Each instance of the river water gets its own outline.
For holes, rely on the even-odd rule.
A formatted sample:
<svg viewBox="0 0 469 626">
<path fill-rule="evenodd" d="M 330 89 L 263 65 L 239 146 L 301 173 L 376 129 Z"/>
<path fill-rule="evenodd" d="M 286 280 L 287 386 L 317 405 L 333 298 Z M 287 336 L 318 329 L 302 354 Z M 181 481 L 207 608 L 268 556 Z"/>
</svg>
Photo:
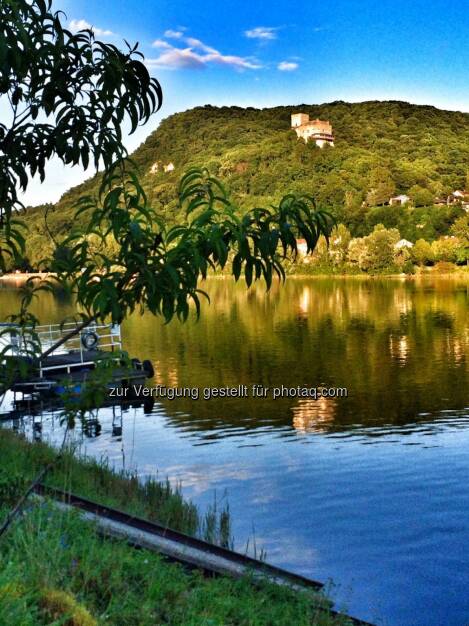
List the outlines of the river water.
<svg viewBox="0 0 469 626">
<path fill-rule="evenodd" d="M 132 356 L 151 359 L 156 369 L 155 383 L 171 388 L 248 387 L 248 398 L 158 399 L 150 413 L 140 408 L 100 410 L 98 429 L 77 435 L 88 455 L 107 456 L 116 467 L 136 468 L 142 478 L 156 473 L 182 483 L 183 492 L 203 509 L 215 500 L 230 503 L 236 549 L 244 551 L 247 543 L 266 550 L 268 561 L 319 580 L 335 582 L 332 592 L 339 606 L 362 618 L 388 625 L 425 626 L 469 624 L 469 374 L 469 279 L 300 279 L 296 278 L 266 294 L 261 286 L 247 290 L 227 279 L 212 279 L 204 285 L 212 300 L 199 321 L 165 324 L 149 315 L 132 317 L 123 327 L 124 346 Z M 42 321 L 56 321 L 74 311 L 70 301 L 45 293 L 34 306 Z M 272 388 L 347 388 L 347 398 L 272 397 Z M 62 430 L 53 413 L 43 415 L 41 438 L 58 441 Z M 13 310 L 19 294 L 10 286 L 0 289 L 0 319 Z M 265 398 L 253 398 L 250 391 L 254 383 L 270 389 Z M 31 419 L 14 425 L 33 436 Z M 9 409 L 6 397 L 1 411 Z"/>
</svg>

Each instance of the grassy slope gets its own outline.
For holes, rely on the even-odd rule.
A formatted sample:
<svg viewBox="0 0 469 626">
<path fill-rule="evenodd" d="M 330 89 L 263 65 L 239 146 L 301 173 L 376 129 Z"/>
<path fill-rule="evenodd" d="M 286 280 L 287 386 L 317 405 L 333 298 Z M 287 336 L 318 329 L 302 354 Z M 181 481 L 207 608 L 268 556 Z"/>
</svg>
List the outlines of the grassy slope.
<svg viewBox="0 0 469 626">
<path fill-rule="evenodd" d="M 190 502 L 184 500 L 179 490 L 172 487 L 167 481 L 149 480 L 145 483 L 139 482 L 135 474 L 113 472 L 104 461 L 99 462 L 91 458 L 79 458 L 67 451 L 61 460 L 45 480 L 47 484 L 82 495 L 111 506 L 189 534 L 206 538 L 211 541 L 226 545 L 230 542 L 229 516 L 226 510 L 203 519 L 199 515 L 196 507 Z M 0 490 L 2 475 L 6 481 L 10 475 L 20 476 L 25 480 L 31 480 L 45 466 L 55 459 L 57 452 L 46 444 L 38 443 L 32 445 L 8 431 L 0 429 L 0 456 L 2 463 L 0 470 Z"/>
<path fill-rule="evenodd" d="M 139 167 L 145 187 L 152 204 L 173 221 L 181 220 L 176 203 L 176 185 L 181 174 L 192 165 L 204 165 L 226 182 L 235 199 L 243 209 L 276 201 L 288 191 L 313 193 L 322 205 L 334 210 L 340 219 L 358 227 L 363 221 L 360 216 L 362 201 L 370 187 L 370 174 L 377 168 L 384 168 L 392 178 L 396 193 L 405 193 L 416 184 L 434 194 L 444 194 L 466 185 L 469 157 L 469 114 L 444 111 L 428 106 L 420 106 L 399 102 L 367 102 L 354 104 L 337 102 L 329 104 L 262 109 L 231 107 L 200 107 L 168 117 L 132 155 Z M 336 138 L 336 148 L 321 150 L 314 145 L 298 141 L 294 132 L 290 130 L 290 114 L 300 110 L 331 121 Z M 82 194 L 96 192 L 99 183 L 96 177 L 68 191 L 50 213 L 49 220 L 51 231 L 60 235 L 68 232 L 73 224 L 73 205 Z M 27 221 L 32 228 L 28 243 L 37 251 L 47 238 L 43 220 L 43 207 L 29 210 Z M 161 165 L 174 162 L 175 172 L 163 173 Z M 160 166 L 159 172 L 153 175 L 149 169 L 157 161 Z M 349 203 L 348 215 L 344 215 L 344 206 Z"/>
<path fill-rule="evenodd" d="M 118 626 L 167 624 L 184 626 L 253 625 L 281 625 L 285 624 L 326 626 L 346 624 L 347 620 L 334 618 L 317 609 L 318 604 L 327 605 L 327 600 L 309 592 L 297 593 L 266 583 L 255 587 L 248 578 L 237 581 L 225 578 L 211 579 L 168 562 L 152 552 L 132 549 L 123 542 L 106 540 L 99 537 L 92 525 L 84 523 L 74 514 L 59 512 L 46 503 L 32 503 L 0 542 L 0 623 L 15 626 L 51 625 L 90 626 L 109 624 Z M 170 520 L 173 526 L 185 531 L 197 529 L 197 513 L 193 506 L 186 503 L 166 485 L 154 482 L 151 492 L 95 463 L 83 463 L 68 455 L 49 481 L 62 487 L 67 486 L 82 494 L 159 521 Z M 0 429 L 0 521 L 24 488 L 25 483 L 53 454 L 53 450 L 42 444 L 30 444 L 7 431 Z"/>
<path fill-rule="evenodd" d="M 76 515 L 59 513 L 47 505 L 32 507 L 0 545 L 0 556 L 4 564 L 0 571 L 0 623 L 11 626 L 24 626 L 44 624 L 83 626 L 105 624 L 128 626 L 165 624 L 188 626 L 237 624 L 268 625 L 328 625 L 347 622 L 333 619 L 317 611 L 317 598 L 307 593 L 294 593 L 267 583 L 257 589 L 248 578 L 238 581 L 222 578 L 205 578 L 199 573 L 188 572 L 178 565 L 166 562 L 158 555 L 145 550 L 136 550 L 119 541 L 111 541 L 100 538 L 91 526 L 78 519 Z"/>
</svg>

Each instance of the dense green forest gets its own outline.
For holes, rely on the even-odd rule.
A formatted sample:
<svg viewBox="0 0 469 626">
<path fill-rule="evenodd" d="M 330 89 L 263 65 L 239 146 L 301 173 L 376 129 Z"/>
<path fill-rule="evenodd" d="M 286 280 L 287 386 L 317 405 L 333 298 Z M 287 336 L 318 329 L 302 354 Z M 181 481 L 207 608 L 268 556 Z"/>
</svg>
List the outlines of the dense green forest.
<svg viewBox="0 0 469 626">
<path fill-rule="evenodd" d="M 140 170 L 141 178 L 150 200 L 171 223 L 183 220 L 177 206 L 176 189 L 180 175 L 191 166 L 206 166 L 225 183 L 241 211 L 277 201 L 287 192 L 312 193 L 321 207 L 329 209 L 355 239 L 371 235 L 377 225 L 398 230 L 398 235 L 414 243 L 420 239 L 430 242 L 451 234 L 455 220 L 467 220 L 464 210 L 459 204 L 434 206 L 435 198 L 445 198 L 456 189 L 469 189 L 469 114 L 398 102 L 372 102 L 359 103 L 334 102 L 329 104 L 259 109 L 251 108 L 203 106 L 167 117 L 132 155 Z M 73 206 L 81 195 L 96 192 L 100 178 L 95 177 L 65 193 L 56 206 L 48 207 L 48 230 L 44 222 L 45 206 L 27 209 L 27 221 L 31 229 L 29 244 L 32 251 L 30 261 L 34 267 L 48 250 L 49 230 L 58 239 L 73 226 Z M 302 112 L 332 122 L 335 138 L 335 147 L 318 148 L 315 144 L 299 140 L 289 126 L 292 112 Z M 403 206 L 387 206 L 390 196 L 407 193 L 411 201 Z M 174 164 L 174 170 L 165 172 L 164 165 Z M 460 254 L 452 260 L 465 261 Z"/>
</svg>

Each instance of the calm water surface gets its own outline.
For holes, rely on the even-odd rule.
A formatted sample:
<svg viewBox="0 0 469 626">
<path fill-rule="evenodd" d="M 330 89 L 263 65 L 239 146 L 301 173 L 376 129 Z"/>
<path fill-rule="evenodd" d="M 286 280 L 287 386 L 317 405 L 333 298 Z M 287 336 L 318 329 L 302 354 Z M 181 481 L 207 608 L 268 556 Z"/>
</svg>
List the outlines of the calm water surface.
<svg viewBox="0 0 469 626">
<path fill-rule="evenodd" d="M 153 359 L 157 383 L 173 387 L 222 387 L 258 383 L 268 387 L 329 386 L 349 388 L 347 399 L 231 399 L 158 401 L 149 415 L 141 409 L 102 409 L 99 415 L 101 430 L 97 437 L 77 433 L 89 455 L 107 455 L 117 467 L 136 468 L 142 477 L 158 472 L 182 483 L 184 492 L 203 508 L 216 499 L 230 501 L 236 549 L 244 550 L 249 537 L 267 551 L 269 561 L 319 580 L 334 580 L 337 603 L 359 616 L 383 624 L 412 626 L 469 625 L 469 390 L 469 281 L 438 279 L 412 280 L 292 279 L 267 295 L 261 287 L 248 291 L 228 280 L 212 279 L 206 287 L 213 301 L 199 322 L 163 324 L 150 316 L 135 316 L 124 325 L 125 346 L 133 356 Z M 43 321 L 56 321 L 74 309 L 69 301 L 45 295 L 35 306 Z M 0 319 L 12 311 L 18 294 L 6 286 L 0 290 Z M 58 441 L 61 429 L 53 414 L 44 414 L 42 437 Z M 30 419 L 14 424 L 32 434 Z M 9 409 L 6 397 L 1 410 Z"/>
</svg>

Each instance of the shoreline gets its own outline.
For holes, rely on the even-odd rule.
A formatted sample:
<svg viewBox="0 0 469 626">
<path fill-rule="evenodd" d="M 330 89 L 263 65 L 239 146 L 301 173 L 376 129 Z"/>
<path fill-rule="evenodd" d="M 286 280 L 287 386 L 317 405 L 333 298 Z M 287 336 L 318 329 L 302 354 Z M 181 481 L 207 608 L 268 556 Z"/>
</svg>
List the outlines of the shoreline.
<svg viewBox="0 0 469 626">
<path fill-rule="evenodd" d="M 411 274 L 400 273 L 388 274 L 345 274 L 347 273 L 340 274 L 314 273 L 316 274 L 304 273 L 303 274 L 297 273 L 288 275 L 287 278 L 321 278 L 338 279 L 379 280 L 388 279 L 405 281 L 407 280 L 430 279 L 469 278 L 469 271 L 465 270 L 463 271 L 458 271 L 442 273 L 436 272 L 426 272 Z"/>
<path fill-rule="evenodd" d="M 412 274 L 400 273 L 381 274 L 377 273 L 324 273 L 296 272 L 287 274 L 285 279 L 303 279 L 307 278 L 314 279 L 330 279 L 377 280 L 388 280 L 386 279 L 405 281 L 409 280 L 432 279 L 458 279 L 465 278 L 469 280 L 469 268 L 459 269 L 449 272 L 438 272 L 429 270 Z M 33 272 L 31 273 L 13 273 L 0 275 L 0 283 L 23 284 L 31 279 L 43 280 L 56 274 L 48 272 Z M 230 274 L 220 274 L 209 275 L 208 279 L 227 279 L 234 277 Z"/>
<path fill-rule="evenodd" d="M 368 274 L 364 273 L 358 274 L 336 273 L 305 273 L 297 272 L 286 275 L 286 279 L 338 279 L 342 280 L 346 279 L 359 280 L 397 280 L 402 281 L 426 279 L 459 279 L 464 278 L 469 280 L 469 270 L 465 270 L 459 271 L 457 270 L 453 272 L 421 272 L 413 274 L 398 273 L 388 274 Z M 234 278 L 229 274 L 214 274 L 207 277 L 210 279 L 220 279 L 224 280 Z M 239 280 L 243 279 L 242 275 Z"/>
<path fill-rule="evenodd" d="M 0 275 L 0 282 L 12 282 L 23 283 L 30 279 L 35 279 L 42 280 L 55 274 L 48 272 L 37 272 L 25 273 L 19 272 L 17 273 L 9 273 Z"/>
<path fill-rule="evenodd" d="M 0 623 L 7 623 L 7 616 L 18 615 L 17 623 L 32 623 L 33 616 L 68 618 L 68 623 L 98 626 L 104 613 L 107 623 L 118 625 L 133 623 L 166 623 L 169 615 L 174 626 L 183 626 L 188 623 L 231 623 L 233 615 L 246 615 L 246 622 L 266 626 L 273 623 L 294 623 L 300 626 L 341 626 L 359 622 L 334 612 L 326 591 L 310 590 L 300 591 L 279 586 L 267 578 L 256 582 L 249 575 L 236 578 L 226 576 L 205 577 L 197 570 L 187 570 L 156 553 L 145 548 L 137 550 L 124 539 L 105 539 L 93 524 L 77 517 L 76 513 L 59 509 L 48 501 L 31 500 L 20 521 L 9 529 L 9 541 L 1 543 L 0 558 L 10 565 L 0 576 Z M 45 484 L 76 493 L 126 512 L 196 536 L 205 533 L 199 525 L 203 520 L 202 515 L 190 501 L 185 499 L 166 482 L 155 479 L 142 483 L 135 474 L 114 472 L 106 463 L 78 456 L 67 448 L 61 459 L 49 473 Z M 33 443 L 6 429 L 0 429 L 0 450 L 3 462 L 0 507 L 0 522 L 7 515 L 38 471 L 54 460 L 58 451 L 44 443 Z M 208 524 L 219 543 L 224 523 L 212 509 L 212 523 Z M 113 593 L 108 593 L 111 579 Z"/>
</svg>

